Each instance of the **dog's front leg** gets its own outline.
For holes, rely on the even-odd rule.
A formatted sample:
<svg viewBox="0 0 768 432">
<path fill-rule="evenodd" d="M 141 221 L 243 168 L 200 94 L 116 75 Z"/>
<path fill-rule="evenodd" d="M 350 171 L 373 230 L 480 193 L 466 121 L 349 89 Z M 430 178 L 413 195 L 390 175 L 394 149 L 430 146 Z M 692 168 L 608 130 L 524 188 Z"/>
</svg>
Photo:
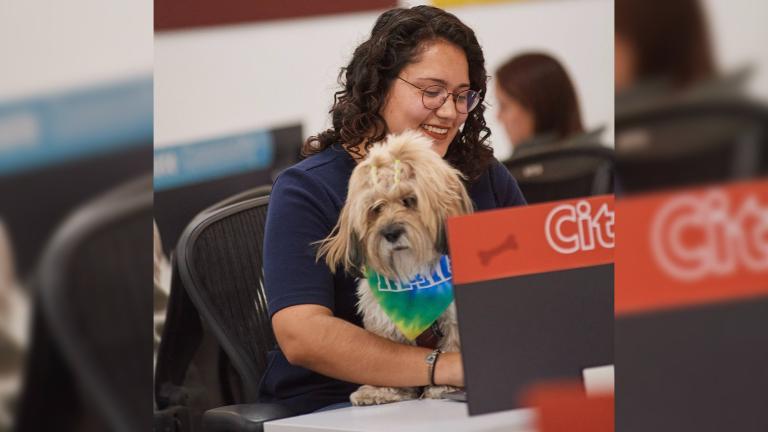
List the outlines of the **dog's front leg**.
<svg viewBox="0 0 768 432">
<path fill-rule="evenodd" d="M 429 399 L 445 399 L 444 394 L 459 390 L 461 389 L 456 387 L 445 385 L 439 385 L 437 386 L 429 386 L 425 387 L 424 391 L 421 397 Z"/>
<path fill-rule="evenodd" d="M 419 393 L 417 388 L 405 387 L 401 388 L 391 387 L 379 387 L 368 385 L 364 385 L 350 395 L 350 400 L 353 405 L 357 406 L 382 404 L 407 400 L 419 398 Z"/>
</svg>

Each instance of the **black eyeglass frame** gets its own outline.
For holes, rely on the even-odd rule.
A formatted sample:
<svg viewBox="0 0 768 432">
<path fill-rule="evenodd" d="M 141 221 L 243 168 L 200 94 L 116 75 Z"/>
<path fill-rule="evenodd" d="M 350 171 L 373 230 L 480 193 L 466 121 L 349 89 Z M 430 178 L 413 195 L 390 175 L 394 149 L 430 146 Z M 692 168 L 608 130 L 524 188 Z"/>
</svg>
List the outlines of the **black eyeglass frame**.
<svg viewBox="0 0 768 432">
<path fill-rule="evenodd" d="M 422 103 L 425 108 L 432 110 L 436 110 L 443 106 L 450 95 L 457 111 L 462 114 L 468 114 L 480 105 L 480 93 L 477 91 L 469 88 L 456 93 L 447 91 L 449 90 L 445 87 L 437 84 L 425 87 L 421 87 L 404 79 L 397 75 L 397 78 L 419 90 L 422 92 Z M 434 108 L 430 108 L 424 100 L 426 90 L 432 87 L 436 87 L 444 90 L 446 94 L 441 104 Z M 457 99 L 462 93 L 473 92 L 477 95 L 477 97 L 472 107 L 465 112 L 460 111 Z"/>
</svg>

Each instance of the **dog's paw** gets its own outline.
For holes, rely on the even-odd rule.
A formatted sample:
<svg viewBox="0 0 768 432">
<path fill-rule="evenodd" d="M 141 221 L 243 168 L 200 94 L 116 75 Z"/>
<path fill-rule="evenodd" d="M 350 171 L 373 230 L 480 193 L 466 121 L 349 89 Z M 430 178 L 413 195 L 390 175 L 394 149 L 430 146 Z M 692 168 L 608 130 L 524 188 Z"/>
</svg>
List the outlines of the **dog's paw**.
<svg viewBox="0 0 768 432">
<path fill-rule="evenodd" d="M 443 399 L 445 394 L 454 391 L 459 390 L 459 388 L 451 386 L 443 385 L 438 386 L 429 386 L 425 387 L 421 397 L 429 399 Z"/>
<path fill-rule="evenodd" d="M 369 385 L 364 385 L 350 395 L 350 400 L 353 405 L 357 406 L 382 404 L 406 400 L 415 399 L 419 396 L 416 389 L 412 388 L 377 387 Z"/>
</svg>

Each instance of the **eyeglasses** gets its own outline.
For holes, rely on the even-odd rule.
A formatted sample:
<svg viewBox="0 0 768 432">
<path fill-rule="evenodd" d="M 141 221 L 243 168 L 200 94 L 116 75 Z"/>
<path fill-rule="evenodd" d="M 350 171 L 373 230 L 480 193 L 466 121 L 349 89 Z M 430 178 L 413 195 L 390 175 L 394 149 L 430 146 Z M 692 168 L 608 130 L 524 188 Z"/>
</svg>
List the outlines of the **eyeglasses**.
<svg viewBox="0 0 768 432">
<path fill-rule="evenodd" d="M 467 114 L 477 107 L 480 101 L 479 92 L 469 89 L 464 90 L 456 93 L 448 92 L 445 87 L 438 85 L 433 85 L 423 88 L 416 85 L 398 76 L 397 78 L 406 83 L 422 91 L 422 100 L 423 104 L 427 109 L 434 110 L 439 109 L 446 101 L 449 95 L 453 98 L 457 111 L 463 114 Z"/>
</svg>

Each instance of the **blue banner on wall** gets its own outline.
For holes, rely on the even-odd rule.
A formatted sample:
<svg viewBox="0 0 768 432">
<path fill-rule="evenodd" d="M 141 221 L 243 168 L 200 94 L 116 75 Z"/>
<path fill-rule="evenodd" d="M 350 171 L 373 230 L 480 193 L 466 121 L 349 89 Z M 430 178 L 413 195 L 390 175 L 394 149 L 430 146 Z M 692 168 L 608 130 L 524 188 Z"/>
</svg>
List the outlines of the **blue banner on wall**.
<svg viewBox="0 0 768 432">
<path fill-rule="evenodd" d="M 156 191 L 192 184 L 249 171 L 267 168 L 273 163 L 275 155 L 275 145 L 273 135 L 268 129 L 209 140 L 184 144 L 166 148 L 156 149 L 154 153 L 154 187 Z"/>
<path fill-rule="evenodd" d="M 0 103 L 0 176 L 11 174 L 100 154 L 138 145 L 151 145 L 153 136 L 153 85 L 151 77 L 142 78 L 56 93 L 23 100 Z"/>
</svg>

